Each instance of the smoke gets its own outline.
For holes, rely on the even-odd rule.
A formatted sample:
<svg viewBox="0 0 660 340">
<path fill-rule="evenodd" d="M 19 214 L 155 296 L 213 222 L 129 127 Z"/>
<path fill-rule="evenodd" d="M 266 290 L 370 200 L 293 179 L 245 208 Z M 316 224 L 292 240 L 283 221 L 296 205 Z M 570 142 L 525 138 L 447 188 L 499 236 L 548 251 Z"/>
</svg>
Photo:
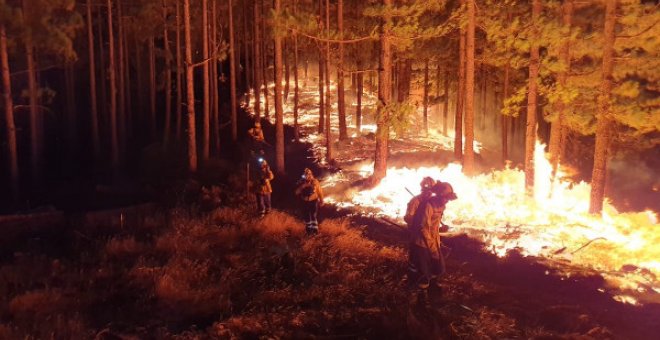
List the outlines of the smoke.
<svg viewBox="0 0 660 340">
<path fill-rule="evenodd" d="M 609 195 L 616 207 L 623 211 L 649 209 L 660 213 L 660 172 L 650 166 L 646 160 L 628 155 L 623 155 L 613 158 L 609 164 L 609 172 L 610 176 L 608 185 Z"/>
</svg>

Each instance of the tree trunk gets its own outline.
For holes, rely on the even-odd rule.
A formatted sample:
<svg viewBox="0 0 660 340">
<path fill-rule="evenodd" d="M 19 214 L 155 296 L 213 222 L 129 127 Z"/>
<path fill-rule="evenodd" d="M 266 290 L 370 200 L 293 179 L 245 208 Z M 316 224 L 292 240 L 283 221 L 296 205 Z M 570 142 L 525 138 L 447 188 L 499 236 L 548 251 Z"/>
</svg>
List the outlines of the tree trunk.
<svg viewBox="0 0 660 340">
<path fill-rule="evenodd" d="M 428 136 L 428 117 L 429 85 L 429 60 L 426 58 L 425 63 L 424 79 L 423 90 L 423 126 L 425 135 Z"/>
<path fill-rule="evenodd" d="M 465 106 L 465 141 L 463 165 L 463 172 L 468 175 L 474 175 L 474 110 L 475 64 L 475 0 L 467 0 L 467 8 L 468 20 L 466 41 L 467 45 L 466 53 Z"/>
<path fill-rule="evenodd" d="M 600 94 L 598 98 L 598 108 L 596 138 L 592 176 L 589 213 L 598 214 L 602 212 L 605 190 L 605 185 L 607 174 L 607 167 L 612 134 L 613 124 L 611 116 L 612 112 L 610 101 L 613 84 L 614 51 L 617 0 L 606 0 L 605 19 L 603 41 L 602 78 L 600 88 Z"/>
<path fill-rule="evenodd" d="M 41 177 L 42 145 L 43 132 L 42 127 L 43 123 L 42 118 L 39 114 L 38 101 L 38 87 L 37 82 L 36 67 L 34 59 L 34 49 L 31 34 L 27 33 L 25 39 L 26 59 L 28 70 L 28 89 L 30 116 L 31 156 L 31 167 L 33 180 L 35 185 L 39 184 Z"/>
<path fill-rule="evenodd" d="M 208 38 L 211 44 L 212 58 L 210 62 L 210 88 L 211 98 L 210 96 L 212 114 L 211 114 L 213 125 L 213 149 L 218 155 L 220 151 L 220 141 L 221 137 L 219 91 L 218 70 L 223 66 L 218 62 L 220 61 L 214 57 L 217 49 L 218 34 L 217 27 L 217 0 L 212 0 L 211 5 L 211 18 L 208 25 L 209 29 L 209 34 Z M 231 113 L 230 111 L 230 125 L 232 120 Z M 235 87 L 236 79 L 234 74 L 234 85 Z M 234 46 L 234 60 L 235 58 L 235 44 Z M 231 93 L 231 83 L 230 85 L 230 95 Z"/>
<path fill-rule="evenodd" d="M 460 29 L 459 50 L 459 72 L 457 88 L 457 100 L 455 118 L 454 156 L 457 160 L 461 160 L 463 157 L 463 126 L 463 108 L 465 91 L 466 85 L 465 87 L 466 49 L 466 33 L 465 29 Z M 461 0 L 461 4 L 465 3 L 465 0 Z"/>
<path fill-rule="evenodd" d="M 346 116 L 345 96 L 344 89 L 344 73 L 343 69 L 344 49 L 343 44 L 339 44 L 338 49 L 339 57 L 338 55 L 337 78 L 338 106 L 339 130 L 339 139 L 344 140 L 348 138 Z M 338 0 L 337 17 L 339 37 L 343 39 L 343 0 Z"/>
<path fill-rule="evenodd" d="M 117 114 L 118 124 L 118 131 L 119 145 L 122 155 L 126 148 L 126 93 L 125 68 L 126 68 L 124 56 L 124 34 L 122 10 L 122 0 L 116 0 L 117 14 L 117 55 L 118 67 L 117 71 L 118 89 L 118 110 Z"/>
<path fill-rule="evenodd" d="M 293 38 L 294 44 L 293 58 L 294 56 L 293 64 L 294 86 L 294 105 L 293 109 L 294 121 L 294 138 L 296 142 L 299 142 L 300 137 L 299 134 L 298 113 L 299 99 L 299 90 L 298 67 L 299 60 L 298 57 L 298 43 L 297 36 L 294 32 Z M 294 4 L 294 15 L 297 14 L 297 0 Z"/>
<path fill-rule="evenodd" d="M 182 85 L 182 74 L 183 66 L 181 48 L 181 32 L 180 5 L 179 1 L 176 1 L 176 69 L 176 88 L 177 86 L 176 95 L 176 131 L 175 133 L 177 141 L 181 141 L 182 119 L 183 98 Z"/>
<path fill-rule="evenodd" d="M 201 158 L 203 162 L 209 159 L 210 153 L 210 110 L 209 69 L 209 62 L 204 62 L 202 67 L 203 87 L 203 111 L 202 154 Z M 208 38 L 208 0 L 202 0 L 201 4 L 202 8 L 202 32 L 201 36 L 202 44 L 202 60 L 207 61 L 209 57 Z"/>
<path fill-rule="evenodd" d="M 72 62 L 67 62 L 64 67 L 65 75 L 66 101 L 67 113 L 67 135 L 68 153 L 69 157 L 73 158 L 77 151 L 78 142 L 77 139 L 78 134 L 77 127 L 77 114 L 76 109 L 75 86 L 75 64 Z M 73 163 L 73 159 L 69 160 Z"/>
<path fill-rule="evenodd" d="M 283 93 L 284 102 L 288 102 L 288 98 L 290 90 L 290 75 L 289 54 L 290 42 L 286 42 L 288 41 L 286 39 L 283 43 L 283 48 L 284 70 L 284 95 Z"/>
<path fill-rule="evenodd" d="M 156 73 L 155 50 L 155 44 L 154 37 L 149 37 L 148 40 L 149 68 L 149 78 L 150 86 L 149 84 L 150 93 L 149 91 L 150 103 L 150 130 L 151 140 L 155 140 L 157 133 L 157 127 L 156 104 Z"/>
<path fill-rule="evenodd" d="M 100 94 L 99 127 L 107 125 L 107 108 L 108 104 L 107 97 L 108 92 L 106 79 L 108 79 L 107 74 L 104 45 L 103 26 L 104 21 L 101 8 L 98 9 L 97 16 L 97 29 L 99 40 L 98 47 L 99 45 L 99 62 L 100 64 L 99 69 L 100 79 L 99 86 Z M 101 137 L 101 133 L 99 133 L 99 144 Z"/>
<path fill-rule="evenodd" d="M 169 43 L 169 37 L 167 23 L 168 13 L 166 0 L 162 0 L 162 11 L 164 27 L 163 28 L 163 41 L 165 53 L 165 119 L 163 135 L 163 146 L 165 150 L 168 148 L 171 128 L 171 77 L 171 53 Z"/>
<path fill-rule="evenodd" d="M 450 84 L 449 79 L 450 74 L 449 70 L 445 70 L 444 89 L 444 97 L 443 116 L 443 134 L 444 136 L 448 136 L 448 123 L 449 101 L 449 88 Z M 439 83 L 438 86 L 439 88 Z"/>
<path fill-rule="evenodd" d="M 269 100 L 268 93 L 269 95 L 268 82 L 268 55 L 266 33 L 266 19 L 268 11 L 266 4 L 266 2 L 271 0 L 263 0 L 262 4 L 261 23 L 261 33 L 263 38 L 261 42 L 262 44 L 262 60 L 263 66 L 261 70 L 262 72 L 262 78 L 264 86 L 263 88 L 264 102 L 264 116 L 268 119 L 270 115 L 269 106 Z"/>
<path fill-rule="evenodd" d="M 92 18 L 91 0 L 86 0 L 86 21 L 87 25 L 88 47 L 89 71 L 90 93 L 90 116 L 91 130 L 90 128 L 94 156 L 94 160 L 98 161 L 101 157 L 99 129 L 98 112 L 98 108 L 96 88 L 95 64 L 94 41 Z"/>
<path fill-rule="evenodd" d="M 196 148 L 195 119 L 195 109 L 194 80 L 192 61 L 191 30 L 190 19 L 190 0 L 184 0 L 184 10 L 185 50 L 186 72 L 187 98 L 188 126 L 188 168 L 191 173 L 197 172 L 197 152 Z"/>
<path fill-rule="evenodd" d="M 119 150 L 118 132 L 117 109 L 117 89 L 116 78 L 115 61 L 114 40 L 113 25 L 112 4 L 112 0 L 107 0 L 108 14 L 107 13 L 108 31 L 109 59 L 109 66 L 108 70 L 110 83 L 110 121 L 111 153 L 112 167 L 116 174 L 119 168 L 120 159 Z"/>
<path fill-rule="evenodd" d="M 560 156 L 566 142 L 566 128 L 563 123 L 566 112 L 566 104 L 560 101 L 555 106 L 557 114 L 555 121 L 552 122 L 549 143 L 550 160 L 552 167 L 553 178 L 561 160 Z M 565 67 L 558 75 L 558 82 L 562 90 L 566 89 L 569 71 L 571 67 L 570 46 L 571 26 L 573 7 L 573 0 L 565 0 L 562 5 L 562 23 L 567 32 L 562 43 L 560 51 L 560 59 Z"/>
<path fill-rule="evenodd" d="M 537 81 L 540 63 L 538 37 L 539 31 L 536 27 L 541 11 L 541 7 L 540 0 L 533 0 L 532 11 L 533 37 L 531 41 L 529 70 L 528 91 L 528 97 L 527 116 L 525 142 L 525 161 L 524 165 L 525 173 L 525 182 L 526 192 L 529 197 L 533 197 L 534 189 L 534 176 L 535 172 L 534 165 L 534 153 L 537 134 L 537 119 L 536 115 L 537 99 L 537 90 L 538 86 Z"/>
<path fill-rule="evenodd" d="M 261 50 L 261 41 L 260 34 L 261 34 L 259 25 L 260 21 L 260 13 L 259 4 L 260 0 L 254 0 L 253 12 L 254 14 L 253 37 L 253 53 L 254 51 L 253 65 L 254 69 L 253 74 L 254 77 L 253 84 L 255 98 L 254 105 L 254 112 L 257 122 L 261 116 L 261 89 L 262 83 L 261 76 L 262 72 L 261 67 L 262 63 Z"/>
<path fill-rule="evenodd" d="M 318 67 L 319 79 L 319 113 L 318 132 L 319 134 L 324 133 L 325 129 L 324 127 L 325 121 L 325 107 L 324 84 L 324 67 L 325 63 L 324 59 L 325 59 L 323 51 L 319 50 L 319 63 Z"/>
<path fill-rule="evenodd" d="M 14 202 L 18 201 L 19 189 L 19 173 L 17 147 L 17 141 L 11 85 L 11 76 L 8 58 L 8 47 L 6 29 L 4 23 L 0 23 L 0 65 L 2 76 L 3 92 L 5 112 L 5 121 L 9 161 L 9 175 L 11 195 Z"/>
<path fill-rule="evenodd" d="M 274 95 L 275 107 L 276 131 L 276 143 L 275 147 L 276 151 L 276 171 L 281 174 L 285 174 L 285 161 L 284 138 L 283 111 L 282 80 L 283 67 L 282 44 L 282 38 L 279 32 L 275 32 L 274 40 L 275 58 L 274 62 L 275 70 L 275 91 Z M 275 17 L 279 16 L 281 11 L 281 0 L 275 0 Z"/>
<path fill-rule="evenodd" d="M 228 9 L 229 7 L 229 29 L 230 51 L 230 77 L 231 121 L 231 131 L 232 141 L 236 142 L 238 137 L 237 110 L 237 104 L 236 81 L 236 69 L 235 50 L 234 31 L 233 8 L 232 0 L 229 0 Z"/>
<path fill-rule="evenodd" d="M 334 161 L 333 138 L 332 136 L 331 119 L 330 85 L 330 70 L 329 66 L 330 52 L 330 46 L 329 42 L 326 42 L 325 56 L 324 60 L 325 76 L 325 96 L 326 94 L 325 103 L 326 106 L 325 111 L 325 127 L 326 149 L 326 161 L 330 164 Z M 329 0 L 325 0 L 325 14 L 326 24 L 325 28 L 329 36 L 330 28 L 330 5 Z"/>
<path fill-rule="evenodd" d="M 508 151 L 508 130 L 509 120 L 507 116 L 501 113 L 502 131 L 502 162 L 504 165 L 509 158 Z M 503 97 L 503 103 L 509 96 L 510 70 L 510 66 L 508 62 L 506 63 L 504 74 Z"/>
<path fill-rule="evenodd" d="M 119 55 L 124 59 L 124 76 L 125 98 L 125 112 L 122 112 L 124 119 L 124 121 L 120 136 L 123 140 L 124 144 L 127 144 L 127 140 L 132 136 L 133 124 L 132 100 L 131 81 L 130 61 L 131 61 L 129 50 L 129 47 L 126 29 L 124 27 L 121 39 L 123 47 L 123 56 Z"/>
<path fill-rule="evenodd" d="M 379 103 L 377 117 L 376 148 L 375 152 L 374 169 L 372 180 L 374 184 L 378 183 L 386 176 L 387 170 L 388 147 L 389 137 L 388 113 L 386 107 L 391 104 L 392 92 L 392 56 L 390 31 L 392 22 L 391 16 L 389 12 L 392 5 L 392 0 L 383 0 L 385 8 L 385 13 L 382 20 L 380 38 L 381 45 L 380 54 L 380 65 L 378 73 L 378 95 Z"/>
<path fill-rule="evenodd" d="M 249 33 L 247 23 L 247 14 L 249 1 L 241 1 L 242 7 L 241 6 L 243 19 L 242 21 L 243 35 L 242 44 L 244 57 L 243 68 L 243 87 L 245 90 L 245 102 L 249 104 L 251 99 L 249 90 L 252 85 L 250 83 L 252 78 L 251 71 L 249 43 Z M 239 57 L 239 64 L 241 59 Z"/>
<path fill-rule="evenodd" d="M 356 96 L 357 98 L 355 123 L 358 134 L 359 136 L 361 132 L 362 116 L 362 100 L 364 84 L 364 72 L 360 72 L 355 76 L 357 77 L 356 81 L 357 85 L 357 92 Z M 361 63 L 358 63 L 358 70 L 360 67 Z"/>
</svg>

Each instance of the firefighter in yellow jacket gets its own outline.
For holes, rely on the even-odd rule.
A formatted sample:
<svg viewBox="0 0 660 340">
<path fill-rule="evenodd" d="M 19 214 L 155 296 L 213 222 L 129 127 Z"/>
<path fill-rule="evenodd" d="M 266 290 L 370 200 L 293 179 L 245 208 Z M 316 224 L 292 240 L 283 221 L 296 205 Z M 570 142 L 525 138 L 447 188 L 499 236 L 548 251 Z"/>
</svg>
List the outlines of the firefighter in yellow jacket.
<svg viewBox="0 0 660 340">
<path fill-rule="evenodd" d="M 313 235 L 318 234 L 319 227 L 318 222 L 318 207 L 323 204 L 323 193 L 319 181 L 314 176 L 312 172 L 309 168 L 305 168 L 304 172 L 301 180 L 296 187 L 295 194 L 302 200 L 304 217 L 306 226 L 306 230 L 308 234 Z"/>
<path fill-rule="evenodd" d="M 410 224 L 409 231 L 410 240 L 409 266 L 416 270 L 410 272 L 409 282 L 416 285 L 419 289 L 425 291 L 432 283 L 436 289 L 440 290 L 440 284 L 438 277 L 445 273 L 445 264 L 443 255 L 441 251 L 441 243 L 439 233 L 439 228 L 442 224 L 442 219 L 446 203 L 451 200 L 457 199 L 452 187 L 447 183 L 438 181 L 430 189 L 432 195 L 425 198 L 421 199 L 419 205 L 414 214 Z"/>
<path fill-rule="evenodd" d="M 266 160 L 261 160 L 261 168 L 259 172 L 259 179 L 257 187 L 257 193 L 258 205 L 259 211 L 262 216 L 270 212 L 271 208 L 271 201 L 272 187 L 270 182 L 275 178 Z"/>
</svg>

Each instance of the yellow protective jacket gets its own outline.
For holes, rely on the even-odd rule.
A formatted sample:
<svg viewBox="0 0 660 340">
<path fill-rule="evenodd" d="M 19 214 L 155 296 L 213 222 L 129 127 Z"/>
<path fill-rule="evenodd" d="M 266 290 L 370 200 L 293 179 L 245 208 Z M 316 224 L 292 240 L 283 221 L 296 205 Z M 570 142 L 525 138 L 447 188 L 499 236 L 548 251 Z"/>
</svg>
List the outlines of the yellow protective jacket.
<svg viewBox="0 0 660 340">
<path fill-rule="evenodd" d="M 256 128 L 256 127 L 248 130 L 248 133 L 253 140 L 259 142 L 264 141 L 265 137 L 264 139 L 263 130 L 260 128 Z"/>
<path fill-rule="evenodd" d="M 410 242 L 414 245 L 425 248 L 429 251 L 431 258 L 440 258 L 440 238 L 438 232 L 441 221 L 445 208 L 444 200 L 440 197 L 435 196 L 421 201 L 409 229 Z"/>
<path fill-rule="evenodd" d="M 407 224 L 409 226 L 413 223 L 413 219 L 416 212 L 422 200 L 429 198 L 432 194 L 429 192 L 425 192 L 413 197 L 408 203 L 406 213 L 404 217 L 404 220 Z"/>
<path fill-rule="evenodd" d="M 323 193 L 320 184 L 318 180 L 314 178 L 302 181 L 297 187 L 295 191 L 296 195 L 300 197 L 303 201 L 312 201 L 316 200 L 323 201 Z"/>
<path fill-rule="evenodd" d="M 272 181 L 274 178 L 273 172 L 269 168 L 263 169 L 263 167 L 260 171 L 260 177 L 258 185 L 258 193 L 261 194 L 272 193 L 272 187 L 270 181 Z"/>
</svg>

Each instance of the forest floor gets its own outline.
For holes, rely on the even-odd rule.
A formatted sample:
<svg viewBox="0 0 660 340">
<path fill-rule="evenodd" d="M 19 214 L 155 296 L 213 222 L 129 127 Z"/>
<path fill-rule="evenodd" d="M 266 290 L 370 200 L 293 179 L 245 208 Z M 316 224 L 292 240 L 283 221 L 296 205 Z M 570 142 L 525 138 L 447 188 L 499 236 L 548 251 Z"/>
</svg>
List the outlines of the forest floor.
<svg viewBox="0 0 660 340">
<path fill-rule="evenodd" d="M 306 237 L 291 190 L 302 169 L 308 166 L 321 176 L 334 170 L 314 162 L 320 151 L 305 143 L 291 143 L 287 148 L 287 175 L 274 179 L 274 211 L 263 218 L 256 215 L 253 200 L 245 192 L 245 162 L 214 161 L 201 170 L 197 181 L 178 181 L 163 190 L 158 203 L 125 215 L 114 210 L 96 219 L 70 215 L 60 224 L 17 233 L 11 242 L 3 242 L 0 254 L 0 339 L 86 339 L 315 338 L 423 338 L 490 339 L 512 338 L 545 339 L 656 339 L 660 331 L 660 304 L 635 306 L 615 301 L 610 294 L 602 290 L 605 281 L 598 275 L 557 276 L 540 260 L 512 253 L 500 258 L 484 250 L 483 244 L 465 236 L 443 238 L 450 251 L 441 294 L 432 294 L 429 303 L 420 303 L 406 287 L 406 231 L 368 216 L 358 215 L 327 205 L 321 211 L 320 235 Z M 273 140 L 273 127 L 266 124 L 267 140 Z M 293 131 L 287 128 L 287 139 Z"/>
</svg>

